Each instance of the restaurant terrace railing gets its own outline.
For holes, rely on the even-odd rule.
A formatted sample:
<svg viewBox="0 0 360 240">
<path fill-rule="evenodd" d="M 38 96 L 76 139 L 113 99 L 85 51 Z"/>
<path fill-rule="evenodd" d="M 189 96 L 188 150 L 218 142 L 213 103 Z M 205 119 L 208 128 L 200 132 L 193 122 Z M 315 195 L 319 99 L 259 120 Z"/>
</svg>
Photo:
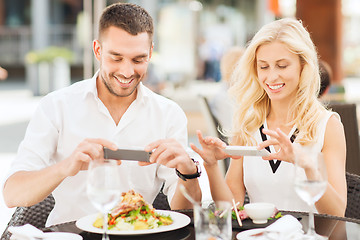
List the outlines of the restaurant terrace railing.
<svg viewBox="0 0 360 240">
<path fill-rule="evenodd" d="M 0 26 L 0 53 L 1 51 L 0 65 L 25 65 L 25 57 L 28 52 L 32 50 L 32 37 L 31 26 L 11 27 Z M 51 25 L 49 28 L 49 46 L 65 47 L 72 51 L 74 55 L 73 64 L 78 64 L 82 62 L 83 53 L 83 49 L 80 45 L 78 40 L 77 33 L 76 25 Z"/>
</svg>

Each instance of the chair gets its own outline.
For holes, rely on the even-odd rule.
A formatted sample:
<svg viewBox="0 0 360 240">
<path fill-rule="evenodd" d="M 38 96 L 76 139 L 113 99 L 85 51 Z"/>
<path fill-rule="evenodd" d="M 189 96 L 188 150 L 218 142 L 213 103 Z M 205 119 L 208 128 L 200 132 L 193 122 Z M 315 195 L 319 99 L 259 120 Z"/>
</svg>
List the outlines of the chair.
<svg viewBox="0 0 360 240">
<path fill-rule="evenodd" d="M 339 114 L 344 127 L 346 142 L 347 151 L 346 162 L 346 171 L 355 174 L 360 175 L 360 160 L 359 133 L 357 117 L 356 108 L 356 104 L 348 103 L 330 103 L 328 106 L 329 109 L 331 109 Z"/>
<path fill-rule="evenodd" d="M 168 202 L 167 197 L 161 190 L 159 193 L 152 204 L 155 209 L 164 210 L 171 210 L 170 206 Z"/>
<path fill-rule="evenodd" d="M 347 172 L 346 174 L 347 188 L 347 205 L 345 215 L 345 217 L 360 219 L 360 176 L 358 175 Z"/>
<path fill-rule="evenodd" d="M 201 96 L 198 97 L 201 111 L 205 119 L 207 126 L 208 130 L 208 134 L 211 136 L 215 136 L 217 137 L 226 143 L 228 143 L 228 141 L 227 137 L 223 135 L 222 131 L 222 127 L 220 123 L 216 117 L 212 112 L 210 105 L 207 98 L 204 96 L 199 95 Z M 219 165 L 224 174 L 225 174 L 229 166 L 230 160 L 231 159 L 226 159 L 222 162 L 225 164 L 221 165 Z"/>
<path fill-rule="evenodd" d="M 227 143 L 228 141 L 227 137 L 223 135 L 222 131 L 223 129 L 219 121 L 213 113 L 208 100 L 207 97 L 203 96 L 199 96 L 200 100 L 200 104 L 201 110 L 204 115 L 205 118 L 208 126 L 209 132 L 212 136 L 216 136 L 222 140 L 223 141 Z"/>
<path fill-rule="evenodd" d="M 55 200 L 51 194 L 49 196 L 39 203 L 30 207 L 17 207 L 10 220 L 6 228 L 1 237 L 1 240 L 6 240 L 10 239 L 11 233 L 7 230 L 11 226 L 21 226 L 26 224 L 30 224 L 40 229 L 45 227 L 45 224 L 49 214 L 53 208 L 55 204 Z"/>
<path fill-rule="evenodd" d="M 154 200 L 152 205 L 155 209 L 166 210 L 171 210 L 171 208 L 168 201 L 167 196 L 163 193 L 163 189 L 165 184 L 164 182 L 158 194 Z"/>
<path fill-rule="evenodd" d="M 243 205 L 250 203 L 250 201 L 247 191 L 245 193 L 244 201 Z"/>
</svg>

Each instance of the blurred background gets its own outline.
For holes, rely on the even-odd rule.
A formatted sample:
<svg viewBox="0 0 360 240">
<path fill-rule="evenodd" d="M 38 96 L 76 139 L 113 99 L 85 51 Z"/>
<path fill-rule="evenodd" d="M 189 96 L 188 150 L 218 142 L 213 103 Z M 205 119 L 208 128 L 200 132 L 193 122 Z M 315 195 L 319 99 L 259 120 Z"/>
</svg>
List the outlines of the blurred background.
<svg viewBox="0 0 360 240">
<path fill-rule="evenodd" d="M 210 99 L 216 95 L 221 84 L 220 59 L 227 50 L 234 46 L 245 47 L 247 42 L 261 26 L 275 19 L 286 17 L 295 17 L 302 20 L 309 31 L 318 50 L 320 59 L 328 63 L 332 71 L 331 85 L 325 100 L 360 103 L 360 73 L 360 0 L 201 0 L 197 1 L 183 0 L 134 0 L 121 2 L 131 2 L 141 5 L 153 16 L 155 24 L 154 52 L 147 78 L 144 83 L 155 91 L 178 102 L 188 116 L 189 141 L 195 141 L 195 130 L 199 129 L 208 134 L 213 134 L 207 121 L 207 117 L 197 99 L 200 94 Z M 3 179 L 20 142 L 24 135 L 27 124 L 41 97 L 50 92 L 80 80 L 91 77 L 98 67 L 92 52 L 92 40 L 97 37 L 97 23 L 103 8 L 112 3 L 120 1 L 108 0 L 0 0 L 0 66 L 7 70 L 7 78 L 0 82 L 0 178 Z M 5 207 L 1 196 L 0 201 L 0 234 L 8 221 L 13 210 Z"/>
<path fill-rule="evenodd" d="M 302 20 L 310 32 L 319 52 L 320 58 L 329 63 L 333 70 L 335 83 L 341 84 L 343 78 L 360 76 L 360 33 L 357 28 L 360 22 L 360 2 L 356 0 L 248 0 L 204 0 L 200 1 L 180 0 L 134 0 L 129 1 L 143 6 L 153 16 L 155 23 L 155 54 L 152 63 L 153 73 L 164 83 L 160 90 L 168 85 L 176 87 L 185 85 L 192 80 L 204 80 L 217 82 L 221 79 L 218 63 L 223 53 L 232 45 L 243 46 L 262 25 L 277 18 L 288 17 L 296 17 Z M 8 82 L 25 85 L 36 95 L 42 95 L 68 84 L 91 76 L 96 69 L 90 43 L 97 35 L 97 22 L 103 8 L 108 5 L 119 1 L 111 0 L 0 0 L 0 66 L 8 70 Z M 62 78 L 57 79 L 58 70 L 63 74 Z M 46 74 L 52 77 L 51 81 Z"/>
</svg>

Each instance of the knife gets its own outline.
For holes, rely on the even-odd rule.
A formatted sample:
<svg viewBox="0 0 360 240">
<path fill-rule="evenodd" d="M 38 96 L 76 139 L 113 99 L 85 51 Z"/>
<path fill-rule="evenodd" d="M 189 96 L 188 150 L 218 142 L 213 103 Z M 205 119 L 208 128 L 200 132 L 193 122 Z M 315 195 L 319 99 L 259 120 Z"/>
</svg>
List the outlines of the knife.
<svg viewBox="0 0 360 240">
<path fill-rule="evenodd" d="M 106 159 L 125 160 L 135 161 L 150 162 L 150 158 L 151 152 L 147 152 L 143 150 L 127 149 L 119 149 L 115 151 L 112 150 L 105 147 L 104 148 L 104 158 Z"/>
</svg>

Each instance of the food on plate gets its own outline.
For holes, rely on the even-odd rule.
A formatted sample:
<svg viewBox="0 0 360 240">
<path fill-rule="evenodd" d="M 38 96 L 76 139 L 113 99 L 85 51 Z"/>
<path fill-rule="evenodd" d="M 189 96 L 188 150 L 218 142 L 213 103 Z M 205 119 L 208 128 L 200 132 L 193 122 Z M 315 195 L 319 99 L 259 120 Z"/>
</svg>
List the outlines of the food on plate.
<svg viewBox="0 0 360 240">
<path fill-rule="evenodd" d="M 170 216 L 167 216 L 156 213 L 152 205 L 147 203 L 144 199 L 141 194 L 137 193 L 133 190 L 128 190 L 130 191 L 122 193 L 121 200 L 111 211 L 108 215 L 108 229 L 111 230 L 129 231 L 133 230 L 137 230 L 154 229 L 165 225 L 169 225 L 173 223 L 173 221 Z M 103 221 L 100 215 L 93 224 L 94 227 L 101 228 L 103 227 Z"/>
</svg>

